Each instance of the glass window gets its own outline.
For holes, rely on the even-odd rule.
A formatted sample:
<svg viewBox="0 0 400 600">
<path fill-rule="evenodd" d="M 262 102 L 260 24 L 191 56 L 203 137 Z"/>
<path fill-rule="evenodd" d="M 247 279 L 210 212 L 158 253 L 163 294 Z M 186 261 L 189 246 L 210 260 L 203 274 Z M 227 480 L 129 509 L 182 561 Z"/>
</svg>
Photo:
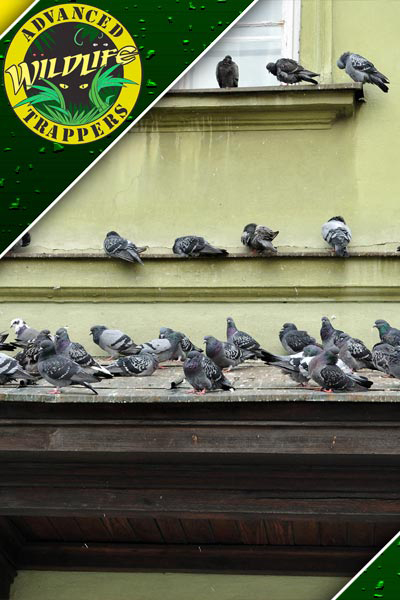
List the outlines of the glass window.
<svg viewBox="0 0 400 600">
<path fill-rule="evenodd" d="M 205 55 L 175 86 L 180 89 L 218 88 L 215 73 L 217 63 L 227 55 L 231 55 L 233 60 L 239 65 L 239 87 L 257 87 L 278 84 L 277 80 L 266 69 L 266 64 L 281 57 L 298 59 L 299 51 L 300 17 L 300 0 L 258 0 L 257 4 L 241 18 L 235 26 L 216 44 Z"/>
</svg>

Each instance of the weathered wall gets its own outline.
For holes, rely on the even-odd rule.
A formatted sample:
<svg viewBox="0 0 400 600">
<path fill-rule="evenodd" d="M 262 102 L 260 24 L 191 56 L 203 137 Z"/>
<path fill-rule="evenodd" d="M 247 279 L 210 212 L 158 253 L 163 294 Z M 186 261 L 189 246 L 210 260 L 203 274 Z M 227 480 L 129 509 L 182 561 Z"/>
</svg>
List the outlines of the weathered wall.
<svg viewBox="0 0 400 600">
<path fill-rule="evenodd" d="M 276 600 L 328 600 L 344 586 L 347 580 L 343 578 L 323 577 L 282 577 L 242 576 L 166 574 L 150 574 L 92 573 L 34 572 L 24 571 L 19 573 L 12 588 L 11 600 L 92 600 L 186 600 L 190 597 L 196 600 L 209 600 L 213 598 L 220 600 L 262 600 L 269 598 Z"/>
</svg>

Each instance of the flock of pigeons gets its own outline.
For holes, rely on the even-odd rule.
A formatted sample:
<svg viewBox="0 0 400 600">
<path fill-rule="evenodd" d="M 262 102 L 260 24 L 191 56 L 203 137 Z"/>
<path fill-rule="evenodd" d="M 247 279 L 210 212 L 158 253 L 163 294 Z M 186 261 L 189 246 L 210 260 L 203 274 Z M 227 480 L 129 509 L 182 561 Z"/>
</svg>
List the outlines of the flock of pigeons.
<svg viewBox="0 0 400 600">
<path fill-rule="evenodd" d="M 389 89 L 386 84 L 390 83 L 387 77 L 377 70 L 373 63 L 358 54 L 349 52 L 345 52 L 340 57 L 337 62 L 338 69 L 345 69 L 346 72 L 354 82 L 376 84 L 383 92 L 387 93 Z M 307 82 L 318 85 L 318 82 L 314 78 L 319 76 L 319 74 L 306 69 L 293 59 L 281 58 L 275 62 L 271 62 L 266 65 L 266 69 L 280 81 L 285 84 L 295 84 L 303 82 Z M 217 64 L 216 73 L 216 77 L 220 88 L 234 88 L 239 86 L 239 66 L 233 61 L 231 56 L 227 55 L 224 59 Z"/>
<path fill-rule="evenodd" d="M 280 231 L 274 231 L 266 226 L 252 223 L 245 226 L 241 238 L 242 244 L 250 248 L 253 253 L 263 256 L 277 254 L 277 249 L 272 242 Z M 149 246 L 138 247 L 132 242 L 122 237 L 115 230 L 107 233 L 104 243 L 104 250 L 109 257 L 137 263 L 144 265 L 140 255 L 147 250 Z M 202 237 L 193 235 L 187 235 L 176 239 L 173 246 L 173 252 L 179 256 L 186 258 L 204 256 L 228 256 L 227 250 L 213 246 Z M 351 231 L 341 216 L 335 216 L 322 225 L 322 238 L 329 244 L 336 255 L 343 257 L 348 257 L 347 246 L 351 240 Z"/>
<path fill-rule="evenodd" d="M 10 322 L 15 331 L 15 342 L 7 342 L 8 333 L 0 333 L 0 385 L 19 380 L 21 386 L 32 385 L 42 377 L 56 388 L 50 393 L 59 394 L 61 388 L 73 385 L 81 385 L 98 394 L 91 384 L 115 377 L 150 377 L 166 361 L 183 361 L 183 378 L 171 384 L 174 389 L 186 379 L 193 388 L 192 392 L 200 395 L 217 390 L 234 390 L 233 385 L 223 371 L 233 369 L 248 360 L 260 360 L 267 364 L 278 368 L 301 386 L 307 386 L 310 380 L 318 384 L 323 392 L 346 392 L 367 391 L 374 382 L 357 372 L 363 369 L 370 369 L 382 372 L 386 375 L 400 379 L 400 330 L 392 327 L 385 320 L 377 320 L 373 326 L 378 329 L 380 340 L 370 351 L 362 341 L 334 328 L 327 317 L 323 317 L 320 333 L 321 343 L 305 331 L 299 330 L 294 323 L 285 323 L 279 333 L 280 342 L 288 355 L 274 355 L 266 350 L 248 333 L 238 330 L 233 319 L 227 317 L 227 341 L 222 341 L 212 336 L 204 336 L 205 353 L 184 334 L 169 328 L 161 327 L 159 338 L 138 345 L 124 332 L 98 325 L 93 326 L 90 330 L 94 343 L 109 354 L 111 362 L 106 366 L 99 363 L 81 344 L 71 341 L 66 328 L 59 328 L 53 337 L 48 329 L 40 331 L 30 327 L 20 317 Z M 19 350 L 18 354 L 14 357 L 4 353 Z"/>
</svg>

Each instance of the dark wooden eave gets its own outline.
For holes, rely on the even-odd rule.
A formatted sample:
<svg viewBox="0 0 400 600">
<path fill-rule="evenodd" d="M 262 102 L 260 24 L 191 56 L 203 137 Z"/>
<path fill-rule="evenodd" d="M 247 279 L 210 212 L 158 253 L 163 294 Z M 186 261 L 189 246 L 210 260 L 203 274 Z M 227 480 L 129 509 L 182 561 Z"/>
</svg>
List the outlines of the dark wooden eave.
<svg viewBox="0 0 400 600">
<path fill-rule="evenodd" d="M 150 390 L 122 388 L 111 392 L 104 389 L 99 398 L 73 392 L 51 401 L 40 386 L 37 391 L 4 390 L 0 409 L 0 565 L 7 567 L 4 587 L 8 587 L 18 569 L 54 569 L 172 571 L 308 574 L 355 574 L 399 529 L 400 506 L 399 445 L 400 440 L 398 395 L 391 382 L 383 382 L 374 394 L 339 396 L 285 388 L 286 382 L 270 374 L 268 389 L 258 377 L 258 393 L 241 391 L 189 401 L 186 392 L 167 392 L 165 384 L 173 373 L 168 368 L 163 385 Z"/>
</svg>

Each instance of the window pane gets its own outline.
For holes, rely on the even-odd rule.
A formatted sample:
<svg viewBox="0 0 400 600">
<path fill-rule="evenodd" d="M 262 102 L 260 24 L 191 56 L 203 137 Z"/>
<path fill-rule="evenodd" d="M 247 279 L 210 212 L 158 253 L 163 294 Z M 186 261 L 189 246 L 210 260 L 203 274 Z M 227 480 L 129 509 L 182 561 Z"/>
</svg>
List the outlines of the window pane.
<svg viewBox="0 0 400 600">
<path fill-rule="evenodd" d="M 175 87 L 196 89 L 207 88 L 218 88 L 215 73 L 217 63 L 229 54 L 239 66 L 239 87 L 257 87 L 277 84 L 276 78 L 269 74 L 266 68 L 267 62 L 275 61 L 282 56 L 282 42 L 283 26 L 279 23 L 282 18 L 282 0 L 260 0 L 223 38 L 219 43 L 215 45 L 183 79 Z M 278 25 L 249 25 L 251 24 L 274 21 Z"/>
</svg>

